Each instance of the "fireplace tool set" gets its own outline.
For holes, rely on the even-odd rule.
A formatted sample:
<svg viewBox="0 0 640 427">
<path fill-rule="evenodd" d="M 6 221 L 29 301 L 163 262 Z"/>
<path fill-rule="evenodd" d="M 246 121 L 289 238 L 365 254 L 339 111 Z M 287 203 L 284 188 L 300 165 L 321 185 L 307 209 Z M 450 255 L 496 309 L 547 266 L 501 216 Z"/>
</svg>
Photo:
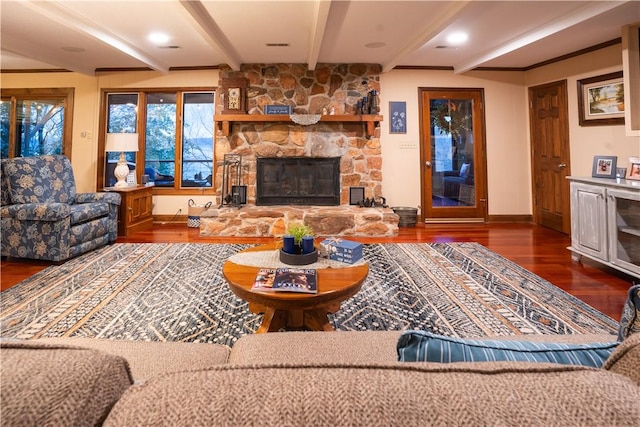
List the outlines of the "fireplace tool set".
<svg viewBox="0 0 640 427">
<path fill-rule="evenodd" d="M 242 156 L 239 154 L 225 154 L 223 162 L 223 178 L 221 199 L 221 203 L 219 207 L 226 206 L 233 206 L 240 207 L 246 203 L 247 195 L 247 185 L 241 185 L 242 167 Z"/>
</svg>

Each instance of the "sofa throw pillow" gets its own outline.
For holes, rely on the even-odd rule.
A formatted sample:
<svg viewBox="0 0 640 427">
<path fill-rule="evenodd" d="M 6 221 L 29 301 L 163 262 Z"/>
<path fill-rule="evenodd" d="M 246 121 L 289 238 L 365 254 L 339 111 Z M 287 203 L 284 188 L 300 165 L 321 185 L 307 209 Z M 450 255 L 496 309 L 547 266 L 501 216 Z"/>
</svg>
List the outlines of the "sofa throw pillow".
<svg viewBox="0 0 640 427">
<path fill-rule="evenodd" d="M 459 176 L 462 177 L 466 177 L 469 173 L 470 165 L 469 163 L 465 163 L 461 166 Z"/>
<path fill-rule="evenodd" d="M 406 331 L 400 336 L 397 346 L 398 360 L 402 362 L 436 362 L 440 363 L 514 361 L 539 362 L 578 365 L 600 368 L 619 343 L 618 342 L 578 344 L 520 341 L 510 341 L 470 339 L 463 339 L 443 336 L 423 331 Z"/>
<path fill-rule="evenodd" d="M 618 341 L 622 341 L 634 333 L 640 332 L 640 284 L 635 284 L 629 289 L 627 298 L 624 304 L 620 322 L 618 337 Z"/>
</svg>

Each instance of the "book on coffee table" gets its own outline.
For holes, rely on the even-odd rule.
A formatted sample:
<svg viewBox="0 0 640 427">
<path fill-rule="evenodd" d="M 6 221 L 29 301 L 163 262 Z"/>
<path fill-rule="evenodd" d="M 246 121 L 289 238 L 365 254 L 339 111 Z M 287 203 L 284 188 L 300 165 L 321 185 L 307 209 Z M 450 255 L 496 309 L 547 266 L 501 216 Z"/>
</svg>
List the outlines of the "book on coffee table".
<svg viewBox="0 0 640 427">
<path fill-rule="evenodd" d="M 317 273 L 315 269 L 292 268 L 288 268 L 268 269 L 264 268 L 259 270 L 253 285 L 252 290 L 257 291 L 274 291 L 278 292 L 283 291 L 305 293 L 317 293 Z"/>
</svg>

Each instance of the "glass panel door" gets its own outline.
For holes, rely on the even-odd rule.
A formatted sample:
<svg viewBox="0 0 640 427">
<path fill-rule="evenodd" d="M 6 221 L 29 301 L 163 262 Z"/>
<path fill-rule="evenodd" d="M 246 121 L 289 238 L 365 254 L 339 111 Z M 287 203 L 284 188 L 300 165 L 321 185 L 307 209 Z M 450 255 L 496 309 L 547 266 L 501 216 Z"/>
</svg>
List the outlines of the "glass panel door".
<svg viewBox="0 0 640 427">
<path fill-rule="evenodd" d="M 422 93 L 422 132 L 423 172 L 423 194 L 425 221 L 432 219 L 461 218 L 476 220 L 484 220 L 485 215 L 484 200 L 484 164 L 482 131 L 481 90 L 435 90 Z"/>
</svg>

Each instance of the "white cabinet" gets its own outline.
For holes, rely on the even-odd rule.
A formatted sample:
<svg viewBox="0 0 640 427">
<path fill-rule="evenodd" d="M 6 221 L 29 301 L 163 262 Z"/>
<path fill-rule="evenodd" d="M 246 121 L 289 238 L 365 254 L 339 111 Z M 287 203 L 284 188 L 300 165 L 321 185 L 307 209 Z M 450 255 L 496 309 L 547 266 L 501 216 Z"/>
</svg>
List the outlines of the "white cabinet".
<svg viewBox="0 0 640 427">
<path fill-rule="evenodd" d="M 574 260 L 579 260 L 581 256 L 585 256 L 636 277 L 640 277 L 640 181 L 569 177 L 571 181 L 571 236 L 572 242 L 570 248 Z"/>
<path fill-rule="evenodd" d="M 607 198 L 609 234 L 609 258 L 611 262 L 622 269 L 633 271 L 640 275 L 640 192 L 636 191 L 635 192 L 617 189 L 607 189 Z"/>
</svg>

